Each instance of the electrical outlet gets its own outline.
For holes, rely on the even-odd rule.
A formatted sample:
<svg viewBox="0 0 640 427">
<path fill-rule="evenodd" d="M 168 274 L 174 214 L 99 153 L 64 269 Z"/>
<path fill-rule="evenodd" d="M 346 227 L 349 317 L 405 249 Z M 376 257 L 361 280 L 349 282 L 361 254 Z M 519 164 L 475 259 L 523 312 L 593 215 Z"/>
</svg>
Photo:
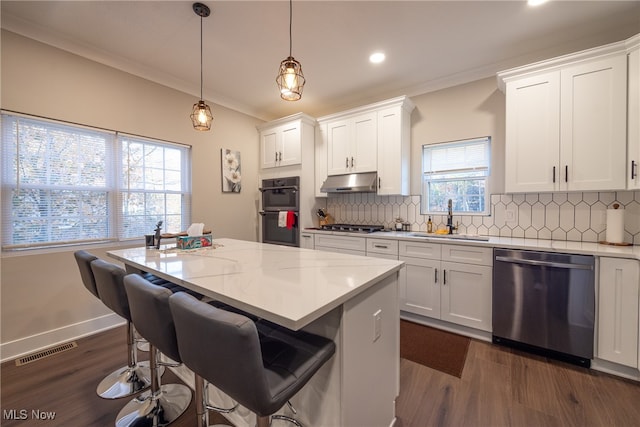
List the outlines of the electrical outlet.
<svg viewBox="0 0 640 427">
<path fill-rule="evenodd" d="M 378 309 L 373 315 L 373 342 L 377 341 L 380 338 L 381 334 L 381 309 Z"/>
<path fill-rule="evenodd" d="M 505 212 L 505 222 L 516 222 L 516 211 L 512 209 L 507 209 Z"/>
</svg>

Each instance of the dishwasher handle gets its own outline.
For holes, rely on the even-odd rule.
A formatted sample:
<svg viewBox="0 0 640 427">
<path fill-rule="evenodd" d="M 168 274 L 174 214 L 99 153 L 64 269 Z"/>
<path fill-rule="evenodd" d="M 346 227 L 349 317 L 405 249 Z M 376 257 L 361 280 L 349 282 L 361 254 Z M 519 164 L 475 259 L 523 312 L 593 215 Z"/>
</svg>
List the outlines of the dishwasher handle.
<svg viewBox="0 0 640 427">
<path fill-rule="evenodd" d="M 505 262 L 531 265 L 540 266 L 546 266 L 550 267 L 572 269 L 593 270 L 593 265 L 589 265 L 568 263 L 554 262 L 546 261 L 530 260 L 511 257 L 500 256 L 496 256 L 494 260 Z"/>
</svg>

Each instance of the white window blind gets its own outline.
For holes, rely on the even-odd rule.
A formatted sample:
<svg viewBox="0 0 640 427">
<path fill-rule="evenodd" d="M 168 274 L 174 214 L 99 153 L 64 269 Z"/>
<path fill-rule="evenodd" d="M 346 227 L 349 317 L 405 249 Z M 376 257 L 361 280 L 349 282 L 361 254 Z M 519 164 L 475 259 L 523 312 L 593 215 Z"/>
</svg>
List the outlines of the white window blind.
<svg viewBox="0 0 640 427">
<path fill-rule="evenodd" d="M 488 214 L 488 189 L 487 180 L 490 175 L 490 136 L 472 139 L 427 145 L 423 145 L 423 170 L 422 213 L 442 213 L 447 211 L 448 200 L 452 199 L 453 212 L 475 214 Z"/>
<path fill-rule="evenodd" d="M 163 230 L 181 231 L 186 230 L 189 224 L 187 220 L 191 217 L 189 150 L 182 146 L 162 144 L 138 137 L 119 135 L 118 142 L 121 158 L 119 202 L 121 209 L 119 210 L 120 238 L 135 238 L 151 232 L 158 221 L 163 221 Z"/>
<path fill-rule="evenodd" d="M 2 211 L 2 249 L 17 249 L 140 237 L 151 232 L 159 219 L 165 223 L 163 230 L 181 231 L 190 223 L 189 147 L 156 141 L 129 138 L 110 131 L 9 114 L 2 114 Z M 142 204 L 135 204 L 135 199 L 142 200 Z"/>
<path fill-rule="evenodd" d="M 423 173 L 431 175 L 460 174 L 466 174 L 470 173 L 488 175 L 490 163 L 489 137 L 477 139 L 430 145 L 423 145 Z"/>
</svg>

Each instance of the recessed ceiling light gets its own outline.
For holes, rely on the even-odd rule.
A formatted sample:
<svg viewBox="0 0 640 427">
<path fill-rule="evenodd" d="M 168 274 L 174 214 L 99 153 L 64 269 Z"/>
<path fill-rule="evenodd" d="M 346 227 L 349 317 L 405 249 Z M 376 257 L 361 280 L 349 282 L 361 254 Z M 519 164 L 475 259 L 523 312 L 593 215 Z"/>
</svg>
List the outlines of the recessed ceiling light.
<svg viewBox="0 0 640 427">
<path fill-rule="evenodd" d="M 372 54 L 371 54 L 369 58 L 370 62 L 376 64 L 383 62 L 385 59 L 385 54 L 381 52 L 376 52 Z"/>
<path fill-rule="evenodd" d="M 537 6 L 547 2 L 549 0 L 528 0 L 528 5 L 531 6 Z"/>
</svg>

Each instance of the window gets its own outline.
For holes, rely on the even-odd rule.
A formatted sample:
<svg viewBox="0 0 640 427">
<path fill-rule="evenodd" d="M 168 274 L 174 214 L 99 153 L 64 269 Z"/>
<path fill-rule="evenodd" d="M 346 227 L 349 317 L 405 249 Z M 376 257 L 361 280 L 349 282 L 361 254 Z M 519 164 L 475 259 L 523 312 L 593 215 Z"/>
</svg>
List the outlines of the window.
<svg viewBox="0 0 640 427">
<path fill-rule="evenodd" d="M 33 118 L 2 114 L 2 249 L 50 246 L 72 243 L 138 238 L 151 232 L 158 221 L 163 220 L 163 230 L 182 231 L 190 224 L 190 208 L 189 147 L 120 134 L 113 132 Z"/>
<path fill-rule="evenodd" d="M 448 199 L 452 200 L 453 211 L 459 214 L 489 214 L 487 180 L 490 174 L 490 137 L 477 138 L 436 144 L 423 145 L 423 170 L 422 203 L 421 210 L 423 214 L 442 214 L 448 211 Z"/>
</svg>

